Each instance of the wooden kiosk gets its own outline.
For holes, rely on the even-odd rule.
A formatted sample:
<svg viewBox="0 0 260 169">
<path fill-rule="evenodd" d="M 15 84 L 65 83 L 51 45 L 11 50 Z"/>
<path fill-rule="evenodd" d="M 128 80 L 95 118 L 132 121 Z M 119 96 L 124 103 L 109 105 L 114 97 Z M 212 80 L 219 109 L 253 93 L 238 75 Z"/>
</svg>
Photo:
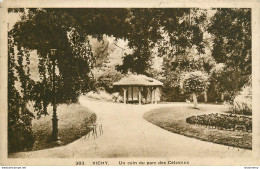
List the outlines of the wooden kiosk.
<svg viewBox="0 0 260 169">
<path fill-rule="evenodd" d="M 160 99 L 160 89 L 159 87 L 163 85 L 163 83 L 155 79 L 148 77 L 144 75 L 128 75 L 117 82 L 113 83 L 114 86 L 119 88 L 120 92 L 120 93 L 123 97 L 124 104 L 128 103 L 132 103 L 137 102 L 140 104 L 145 103 L 152 103 L 156 104 Z"/>
</svg>

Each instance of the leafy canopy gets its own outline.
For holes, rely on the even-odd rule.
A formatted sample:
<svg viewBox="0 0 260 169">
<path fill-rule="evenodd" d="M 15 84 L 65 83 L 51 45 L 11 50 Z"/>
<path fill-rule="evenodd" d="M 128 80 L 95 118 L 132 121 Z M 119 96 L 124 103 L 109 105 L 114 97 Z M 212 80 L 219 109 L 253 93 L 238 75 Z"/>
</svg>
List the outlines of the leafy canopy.
<svg viewBox="0 0 260 169">
<path fill-rule="evenodd" d="M 184 74 L 182 78 L 182 85 L 185 92 L 191 94 L 193 93 L 198 94 L 202 93 L 206 88 L 208 85 L 208 75 L 200 71 L 196 71 L 192 72 L 189 72 Z"/>
<path fill-rule="evenodd" d="M 245 8 L 230 8 L 226 9 L 220 8 L 222 9 L 217 9 L 215 14 L 212 18 L 208 29 L 209 33 L 213 36 L 213 46 L 212 55 L 217 63 L 223 63 L 225 66 L 222 72 L 218 75 L 217 82 L 218 90 L 226 95 L 226 99 L 233 99 L 235 95 L 239 93 L 242 88 L 248 81 L 249 77 L 252 73 L 252 58 L 251 43 L 252 39 L 251 20 L 251 9 Z"/>
</svg>

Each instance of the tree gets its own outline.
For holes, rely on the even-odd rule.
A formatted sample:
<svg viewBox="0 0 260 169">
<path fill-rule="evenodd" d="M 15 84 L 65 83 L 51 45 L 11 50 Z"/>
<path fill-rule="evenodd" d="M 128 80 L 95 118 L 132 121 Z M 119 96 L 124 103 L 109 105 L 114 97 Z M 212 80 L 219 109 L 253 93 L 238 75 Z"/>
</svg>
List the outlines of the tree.
<svg viewBox="0 0 260 169">
<path fill-rule="evenodd" d="M 58 49 L 56 60 L 58 68 L 57 77 L 58 85 L 56 90 L 57 92 L 57 103 L 69 103 L 76 102 L 80 93 L 89 91 L 92 87 L 90 73 L 90 69 L 92 62 L 92 58 L 91 49 L 85 36 L 79 33 L 79 29 L 75 30 L 76 24 L 72 18 L 64 13 L 59 12 L 48 12 L 42 9 L 27 9 L 23 10 L 9 10 L 9 12 L 24 12 L 21 18 L 8 33 L 8 109 L 8 152 L 19 151 L 26 149 L 31 149 L 33 145 L 34 139 L 32 132 L 32 126 L 31 122 L 34 117 L 33 113 L 29 111 L 27 105 L 29 101 L 33 101 L 35 110 L 38 117 L 44 114 L 48 114 L 47 107 L 52 101 L 51 85 L 52 73 L 51 59 L 49 53 L 51 48 Z M 40 81 L 35 81 L 30 78 L 30 50 L 37 50 L 39 61 L 39 65 Z M 21 84 L 18 90 L 15 85 L 16 83 Z"/>
<path fill-rule="evenodd" d="M 13 38 L 10 36 L 8 36 L 8 152 L 12 152 L 24 150 L 24 149 L 31 150 L 33 146 L 34 140 L 32 129 L 32 125 L 31 121 L 34 116 L 32 112 L 29 111 L 26 105 L 30 97 L 30 92 L 32 85 L 30 79 L 29 80 L 28 66 L 30 63 L 28 59 L 28 55 L 24 52 L 19 52 L 19 56 L 15 54 L 15 47 Z M 16 89 L 15 84 L 18 79 L 20 79 L 21 93 Z M 24 57 L 26 57 L 26 64 L 24 67 L 23 62 Z M 16 56 L 18 57 L 16 62 Z M 17 73 L 14 72 L 17 71 Z"/>
<path fill-rule="evenodd" d="M 184 74 L 182 78 L 181 85 L 182 86 L 184 91 L 188 94 L 192 94 L 193 98 L 194 106 L 195 108 L 199 108 L 197 106 L 197 95 L 203 92 L 208 85 L 208 75 L 200 71 L 196 71 L 194 72 L 189 72 Z"/>
<path fill-rule="evenodd" d="M 164 99 L 170 101 L 185 101 L 185 94 L 181 92 L 180 83 L 182 73 L 187 71 L 198 70 L 205 71 L 204 66 L 210 62 L 206 60 L 205 47 L 205 40 L 203 35 L 205 31 L 206 27 L 206 14 L 204 10 L 192 8 L 187 10 L 179 9 L 184 13 L 177 12 L 174 22 L 166 24 L 167 30 L 165 34 L 164 32 L 164 37 L 160 43 L 160 47 L 158 49 L 159 56 L 163 57 L 163 61 L 162 68 L 163 68 L 162 77 L 163 77 L 162 81 L 165 85 L 163 87 Z M 170 13 L 167 14 L 170 16 Z M 166 18 L 166 22 L 168 21 Z"/>
<path fill-rule="evenodd" d="M 9 38 L 13 40 L 12 45 L 17 46 L 19 55 L 18 59 L 19 65 L 17 66 L 11 62 L 9 67 L 10 71 L 10 84 L 8 85 L 9 99 L 8 123 L 9 127 L 8 133 L 8 137 L 10 141 L 10 150 L 18 151 L 28 147 L 20 142 L 13 142 L 10 140 L 24 140 L 24 143 L 33 143 L 29 140 L 33 140 L 32 134 L 31 121 L 33 117 L 31 112 L 26 108 L 28 101 L 33 101 L 35 110 L 39 119 L 43 115 L 48 115 L 47 106 L 52 103 L 52 87 L 51 80 L 53 79 L 52 74 L 52 59 L 50 56 L 50 49 L 55 48 L 57 51 L 55 61 L 58 68 L 56 74 L 56 100 L 58 104 L 65 103 L 69 104 L 77 102 L 80 94 L 93 90 L 94 84 L 94 80 L 91 71 L 93 69 L 95 62 L 89 42 L 88 34 L 101 40 L 104 34 L 116 37 L 124 38 L 121 30 L 125 30 L 123 27 L 125 26 L 124 22 L 127 9 L 117 9 L 113 10 L 101 9 L 56 9 L 52 8 L 40 9 L 31 8 L 29 9 L 9 9 L 9 12 L 21 12 L 21 18 L 8 33 Z M 36 50 L 39 60 L 38 66 L 40 79 L 39 81 L 35 81 L 30 78 L 30 70 L 25 72 L 26 67 L 22 64 L 25 57 L 27 62 L 31 59 L 29 50 Z M 28 131 L 26 135 L 16 135 L 15 128 L 19 122 L 22 122 L 20 126 L 21 131 Z M 21 82 L 21 87 L 22 95 L 20 95 L 14 85 L 17 82 Z M 11 70 L 20 72 L 18 78 Z M 10 52 L 9 59 L 17 55 Z M 15 148 L 15 145 L 22 145 L 18 148 Z M 118 24 L 123 26 L 118 28 Z"/>
<path fill-rule="evenodd" d="M 66 104 L 77 102 L 78 98 L 80 94 L 91 90 L 93 82 L 90 72 L 93 61 L 93 57 L 89 41 L 83 33 L 82 35 L 80 28 L 76 29 L 78 25 L 74 19 L 65 12 L 58 9 L 28 9 L 26 14 L 23 15 L 21 21 L 17 22 L 8 34 L 14 38 L 14 42 L 18 45 L 29 50 L 36 50 L 39 58 L 39 65 L 38 65 L 40 76 L 40 81 L 36 82 L 28 93 L 32 93 L 30 99 L 35 102 L 34 107 L 37 112 L 39 117 L 43 114 L 47 114 L 46 108 L 52 101 L 52 87 L 51 83 L 52 75 L 52 62 L 49 54 L 51 48 L 57 48 L 56 60 L 58 69 L 56 80 L 57 88 L 56 87 L 57 95 L 57 103 L 68 103 Z"/>
<path fill-rule="evenodd" d="M 113 39 L 110 39 L 110 42 L 108 42 L 107 47 L 107 53 L 104 60 L 98 65 L 93 69 L 93 74 L 96 80 L 96 88 L 99 89 L 97 88 L 104 90 L 109 93 L 111 93 L 115 92 L 115 88 L 113 87 L 113 83 L 119 80 L 123 77 L 123 74 L 120 72 L 116 70 L 116 66 L 123 63 L 122 62 L 123 53 L 125 49 L 120 47 L 121 46 L 117 46 L 117 42 Z M 122 45 L 122 40 L 120 44 Z"/>
<path fill-rule="evenodd" d="M 97 58 L 94 57 L 90 43 L 89 36 L 102 40 L 104 35 L 113 37 L 117 40 L 122 39 L 128 42 L 127 46 L 134 51 L 133 53 L 124 55 L 123 62 L 117 69 L 125 73 L 129 71 L 140 74 L 149 74 L 149 70 L 154 49 L 158 49 L 157 56 L 162 56 L 166 53 L 181 56 L 188 47 L 195 46 L 199 53 L 203 53 L 203 31 L 199 25 L 206 18 L 203 14 L 197 15 L 199 10 L 186 8 L 180 9 L 157 9 L 153 8 L 149 9 L 101 9 L 85 9 L 49 8 L 39 9 L 31 8 L 29 9 L 9 9 L 9 12 L 22 12 L 23 14 L 21 18 L 9 32 L 9 37 L 13 38 L 14 43 L 18 48 L 19 53 L 26 52 L 18 59 L 25 58 L 30 60 L 30 50 L 36 50 L 39 58 L 39 71 L 40 81 L 33 81 L 30 77 L 30 72 L 25 73 L 21 70 L 27 69 L 25 65 L 19 64 L 15 69 L 20 71 L 18 81 L 22 83 L 21 87 L 24 92 L 23 99 L 25 103 L 29 100 L 35 102 L 34 107 L 39 118 L 43 114 L 48 114 L 46 107 L 52 103 L 51 83 L 52 75 L 52 59 L 49 53 L 52 48 L 57 49 L 56 57 L 57 73 L 56 81 L 57 101 L 58 104 L 65 103 L 69 104 L 77 102 L 80 94 L 94 89 L 94 80 L 91 71 L 94 67 L 95 62 Z M 164 34 L 169 37 L 168 44 L 164 44 Z M 12 90 L 11 85 L 7 90 Z"/>
<path fill-rule="evenodd" d="M 161 57 L 168 54 L 171 58 L 175 55 L 181 54 L 185 51 L 187 47 L 196 46 L 199 52 L 203 52 L 203 43 L 202 39 L 203 35 L 202 31 L 200 28 L 199 24 L 205 20 L 205 15 L 197 13 L 201 12 L 197 9 L 193 8 L 187 9 L 182 8 L 178 9 L 130 9 L 129 14 L 130 18 L 126 18 L 130 25 L 126 33 L 126 39 L 129 40 L 129 46 L 134 52 L 125 56 L 122 65 L 118 67 L 119 71 L 126 72 L 129 70 L 135 73 L 141 74 L 145 74 L 150 75 L 148 70 L 150 69 L 152 56 L 154 54 Z"/>
<path fill-rule="evenodd" d="M 233 100 L 234 97 L 248 81 L 251 74 L 252 63 L 251 40 L 251 9 L 243 8 L 230 8 L 226 9 L 220 8 L 222 9 L 216 9 L 216 13 L 212 18 L 208 28 L 209 33 L 213 36 L 213 46 L 212 55 L 217 63 L 222 63 L 225 65 L 224 69 L 221 75 L 222 83 L 218 86 L 222 88 L 222 92 L 226 95 L 226 100 Z"/>
</svg>

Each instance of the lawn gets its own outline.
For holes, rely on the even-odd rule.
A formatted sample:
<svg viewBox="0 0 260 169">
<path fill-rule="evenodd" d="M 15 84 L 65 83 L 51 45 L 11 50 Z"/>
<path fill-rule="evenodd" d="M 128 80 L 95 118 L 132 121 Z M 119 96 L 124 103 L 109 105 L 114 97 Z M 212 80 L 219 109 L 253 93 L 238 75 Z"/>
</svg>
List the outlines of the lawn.
<svg viewBox="0 0 260 169">
<path fill-rule="evenodd" d="M 163 108 L 156 109 L 145 113 L 144 118 L 148 121 L 166 130 L 189 137 L 195 138 L 201 140 L 230 146 L 235 147 L 248 149 L 252 149 L 252 134 L 244 131 L 236 131 L 222 130 L 210 128 L 204 127 L 206 126 L 189 124 L 186 122 L 186 118 L 195 115 L 207 114 L 212 113 L 225 113 L 226 109 L 224 106 L 218 105 L 210 105 L 199 105 L 200 109 L 201 110 L 193 109 L 191 105 L 183 106 L 179 106 Z"/>
<path fill-rule="evenodd" d="M 63 105 L 58 106 L 57 113 L 59 121 L 58 122 L 59 138 L 60 136 L 61 145 L 65 145 L 78 139 L 87 134 L 87 131 L 85 130 L 84 123 L 83 119 L 92 115 L 95 115 L 95 113 L 86 108 L 78 104 L 72 104 L 68 106 L 64 104 L 61 104 Z M 50 148 L 58 145 L 56 145 L 52 144 L 50 140 L 52 131 L 52 107 L 48 107 L 48 112 L 50 112 L 50 115 L 46 116 L 42 116 L 39 120 L 35 119 L 32 121 L 33 131 L 36 140 L 34 145 L 33 150 L 37 150 L 41 149 Z"/>
</svg>

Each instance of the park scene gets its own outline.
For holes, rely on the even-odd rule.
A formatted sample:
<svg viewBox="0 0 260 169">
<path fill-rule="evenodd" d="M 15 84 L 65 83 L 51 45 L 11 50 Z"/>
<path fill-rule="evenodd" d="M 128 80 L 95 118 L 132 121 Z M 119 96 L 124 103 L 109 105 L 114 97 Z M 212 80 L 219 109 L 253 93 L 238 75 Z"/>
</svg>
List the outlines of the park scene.
<svg viewBox="0 0 260 169">
<path fill-rule="evenodd" d="M 196 8 L 8 8 L 8 158 L 83 158 L 87 157 L 100 158 L 149 157 L 217 157 L 221 158 L 236 157 L 248 157 L 252 155 L 252 84 L 251 9 L 243 8 L 214 8 L 210 9 Z"/>
</svg>

